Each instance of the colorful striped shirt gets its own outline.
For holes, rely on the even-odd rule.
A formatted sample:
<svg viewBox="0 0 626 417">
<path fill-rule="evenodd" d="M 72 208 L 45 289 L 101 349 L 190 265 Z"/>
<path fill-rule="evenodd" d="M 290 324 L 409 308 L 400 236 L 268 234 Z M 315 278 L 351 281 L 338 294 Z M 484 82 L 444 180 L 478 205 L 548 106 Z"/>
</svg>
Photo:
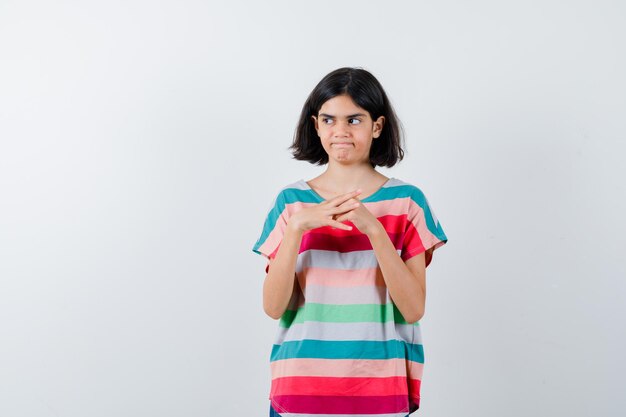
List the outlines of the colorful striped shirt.
<svg viewBox="0 0 626 417">
<path fill-rule="evenodd" d="M 272 407 L 283 417 L 367 416 L 404 417 L 419 408 L 424 355 L 419 323 L 407 323 L 391 299 L 369 239 L 350 222 L 345 221 L 354 228 L 349 231 L 326 226 L 306 231 L 302 237 L 296 265 L 296 284 L 286 311 L 280 319 L 278 332 L 270 355 L 271 377 L 270 399 Z M 361 203 L 381 222 L 403 262 L 426 251 L 426 266 L 431 263 L 433 250 L 447 243 L 447 237 L 422 191 L 415 186 L 392 177 L 373 194 L 362 199 Z M 283 187 L 273 201 L 261 234 L 252 250 L 268 258 L 274 258 L 291 215 L 300 210 L 325 201 L 303 179 Z"/>
</svg>

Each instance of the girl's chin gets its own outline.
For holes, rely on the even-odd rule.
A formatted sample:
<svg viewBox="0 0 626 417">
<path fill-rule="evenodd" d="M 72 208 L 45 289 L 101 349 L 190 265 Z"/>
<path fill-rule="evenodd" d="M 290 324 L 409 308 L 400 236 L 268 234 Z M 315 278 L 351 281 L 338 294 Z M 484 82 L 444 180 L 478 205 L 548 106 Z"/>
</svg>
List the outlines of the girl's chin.
<svg viewBox="0 0 626 417">
<path fill-rule="evenodd" d="M 329 161 L 332 161 L 339 164 L 346 165 L 357 165 L 369 163 L 368 161 L 360 161 L 356 158 L 350 157 L 339 157 L 333 156 L 329 158 Z"/>
</svg>

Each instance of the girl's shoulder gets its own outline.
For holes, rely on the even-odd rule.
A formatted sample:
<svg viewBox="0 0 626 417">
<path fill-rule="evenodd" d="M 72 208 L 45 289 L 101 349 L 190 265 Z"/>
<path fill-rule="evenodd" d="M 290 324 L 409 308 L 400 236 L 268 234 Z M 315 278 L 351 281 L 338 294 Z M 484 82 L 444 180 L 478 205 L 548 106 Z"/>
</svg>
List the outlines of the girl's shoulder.
<svg viewBox="0 0 626 417">
<path fill-rule="evenodd" d="M 303 178 L 283 184 L 275 190 L 272 206 L 278 205 L 282 206 L 286 204 L 297 202 L 318 202 L 318 196 Z M 425 195 L 421 188 L 413 183 L 396 177 L 390 177 L 387 181 L 376 194 L 381 193 L 380 197 L 393 198 L 411 197 L 413 199 L 419 201 L 425 200 Z"/>
<path fill-rule="evenodd" d="M 276 193 L 277 197 L 284 197 L 285 195 L 296 194 L 304 192 L 310 189 L 310 188 L 303 178 L 298 180 L 286 183 L 279 187 Z"/>
<path fill-rule="evenodd" d="M 416 185 L 415 184 L 396 177 L 391 177 L 384 186 L 387 191 L 391 193 L 396 194 L 407 196 L 418 197 L 423 196 L 424 193 L 422 192 L 421 188 Z"/>
<path fill-rule="evenodd" d="M 302 178 L 282 185 L 275 189 L 271 206 L 283 206 L 289 203 L 298 201 L 306 197 L 310 188 L 306 182 Z"/>
</svg>

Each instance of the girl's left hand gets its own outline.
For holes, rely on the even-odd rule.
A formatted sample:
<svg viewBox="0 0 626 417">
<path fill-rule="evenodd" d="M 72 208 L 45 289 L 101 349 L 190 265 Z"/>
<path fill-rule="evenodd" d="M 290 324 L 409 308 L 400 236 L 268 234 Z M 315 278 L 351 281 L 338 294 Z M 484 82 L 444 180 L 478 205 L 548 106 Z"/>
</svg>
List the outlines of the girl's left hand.
<svg viewBox="0 0 626 417">
<path fill-rule="evenodd" d="M 359 229 L 363 233 L 369 236 L 372 233 L 378 230 L 382 227 L 381 223 L 378 220 L 358 199 L 353 198 L 344 203 L 346 204 L 359 203 L 358 207 L 340 215 L 332 218 L 339 222 L 342 222 L 348 220 L 353 223 L 355 227 Z"/>
</svg>

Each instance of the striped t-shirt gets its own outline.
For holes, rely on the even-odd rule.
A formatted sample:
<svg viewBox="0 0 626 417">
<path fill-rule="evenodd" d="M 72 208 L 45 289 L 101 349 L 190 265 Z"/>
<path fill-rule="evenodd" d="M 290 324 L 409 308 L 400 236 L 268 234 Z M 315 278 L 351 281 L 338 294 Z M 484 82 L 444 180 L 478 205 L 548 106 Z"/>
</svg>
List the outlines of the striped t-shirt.
<svg viewBox="0 0 626 417">
<path fill-rule="evenodd" d="M 345 221 L 354 228 L 349 231 L 326 226 L 306 231 L 303 235 L 296 265 L 297 282 L 287 309 L 279 321 L 279 329 L 271 352 L 270 361 L 272 379 L 270 397 L 272 407 L 283 417 L 362 416 L 403 417 L 419 408 L 421 382 L 424 358 L 419 322 L 408 324 L 391 300 L 369 239 L 350 222 Z M 380 189 L 360 201 L 383 225 L 403 261 L 428 250 L 438 248 L 448 241 L 423 192 L 415 186 L 392 177 Z M 274 259 L 291 214 L 324 201 L 303 179 L 284 187 L 274 198 L 261 234 L 252 251 Z M 432 251 L 426 253 L 426 266 L 431 263 Z"/>
</svg>

